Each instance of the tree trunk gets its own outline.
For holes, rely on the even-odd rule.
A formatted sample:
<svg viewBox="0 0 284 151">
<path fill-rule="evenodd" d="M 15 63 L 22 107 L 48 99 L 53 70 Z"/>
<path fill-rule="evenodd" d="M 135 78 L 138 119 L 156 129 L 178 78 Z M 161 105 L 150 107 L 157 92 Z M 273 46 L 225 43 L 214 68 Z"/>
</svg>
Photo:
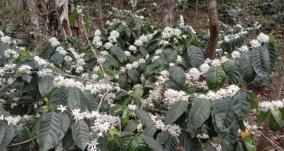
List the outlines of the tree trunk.
<svg viewBox="0 0 284 151">
<path fill-rule="evenodd" d="M 208 57 L 212 59 L 215 57 L 216 49 L 218 41 L 219 30 L 219 26 L 218 13 L 217 4 L 216 0 L 208 0 L 208 13 L 210 28 L 210 37 L 208 42 L 207 53 Z"/>
<path fill-rule="evenodd" d="M 117 9 L 124 9 L 124 0 L 116 0 L 116 4 L 115 4 Z"/>
<path fill-rule="evenodd" d="M 174 22 L 175 10 L 175 4 L 176 6 L 175 0 L 165 0 L 164 2 L 164 6 L 163 8 L 165 9 L 164 13 L 165 15 L 163 19 L 164 26 L 172 26 Z"/>
<path fill-rule="evenodd" d="M 103 18 L 102 5 L 101 0 L 98 0 L 98 11 L 99 25 L 100 30 L 104 31 L 102 30 L 104 30 Z"/>
</svg>

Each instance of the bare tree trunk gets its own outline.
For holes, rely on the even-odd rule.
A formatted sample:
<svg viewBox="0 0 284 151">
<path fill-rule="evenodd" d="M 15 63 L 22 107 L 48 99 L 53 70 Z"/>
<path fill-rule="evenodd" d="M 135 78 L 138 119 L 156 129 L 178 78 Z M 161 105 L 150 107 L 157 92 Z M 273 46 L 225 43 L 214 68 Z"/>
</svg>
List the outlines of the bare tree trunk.
<svg viewBox="0 0 284 151">
<path fill-rule="evenodd" d="M 99 25 L 100 30 L 104 30 L 103 18 L 102 5 L 101 0 L 98 0 L 98 11 Z"/>
<path fill-rule="evenodd" d="M 175 4 L 176 6 L 175 0 L 165 0 L 164 3 L 164 9 L 165 9 L 164 13 L 165 15 L 163 19 L 163 22 L 165 26 L 172 26 L 174 22 L 175 10 Z"/>
<path fill-rule="evenodd" d="M 124 0 L 116 0 L 116 1 L 115 5 L 117 9 L 124 9 Z"/>
<path fill-rule="evenodd" d="M 24 9 L 24 1 L 22 0 L 15 0 L 11 1 L 7 1 L 6 5 L 10 8 L 12 9 L 17 13 L 18 13 Z"/>
<path fill-rule="evenodd" d="M 33 26 L 39 26 L 39 18 L 37 10 L 37 0 L 27 0 L 27 7 L 29 12 L 30 18 L 30 22 L 31 22 Z"/>
<path fill-rule="evenodd" d="M 215 57 L 216 49 L 218 41 L 219 30 L 219 26 L 218 13 L 217 4 L 216 0 L 208 0 L 208 13 L 210 28 L 210 37 L 208 42 L 207 53 L 208 57 L 212 59 L 213 58 Z"/>
</svg>

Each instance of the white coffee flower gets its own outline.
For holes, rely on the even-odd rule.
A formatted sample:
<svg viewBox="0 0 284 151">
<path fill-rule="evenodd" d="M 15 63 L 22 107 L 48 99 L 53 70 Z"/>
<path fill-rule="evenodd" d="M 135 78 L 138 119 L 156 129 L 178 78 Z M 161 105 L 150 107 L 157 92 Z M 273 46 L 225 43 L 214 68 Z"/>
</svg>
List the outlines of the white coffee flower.
<svg viewBox="0 0 284 151">
<path fill-rule="evenodd" d="M 17 69 L 22 73 L 31 74 L 31 71 L 32 67 L 28 65 L 22 65 Z"/>
<path fill-rule="evenodd" d="M 55 47 L 61 44 L 60 43 L 57 39 L 58 38 L 52 37 L 48 40 L 50 42 L 51 46 Z"/>
<path fill-rule="evenodd" d="M 129 104 L 128 107 L 130 110 L 134 110 L 138 107 L 137 106 L 133 104 Z"/>
<path fill-rule="evenodd" d="M 255 40 L 251 40 L 250 43 L 253 48 L 256 48 L 261 46 L 261 45 L 258 41 L 254 39 Z"/>
<path fill-rule="evenodd" d="M 246 52 L 250 51 L 249 50 L 248 46 L 246 45 L 242 45 L 244 46 L 241 46 L 238 50 L 243 53 Z"/>
<path fill-rule="evenodd" d="M 219 59 L 214 59 L 213 61 L 212 59 L 211 65 L 215 67 L 217 67 L 221 65 L 221 63 Z"/>
<path fill-rule="evenodd" d="M 9 59 L 11 58 L 15 58 L 16 60 L 19 56 L 19 54 L 15 51 L 11 49 L 7 49 L 6 51 L 5 49 L 4 56 Z"/>
<path fill-rule="evenodd" d="M 222 62 L 220 63 L 224 63 L 230 60 L 225 56 L 222 56 L 220 60 Z"/>
<path fill-rule="evenodd" d="M 142 46 L 143 45 L 143 41 L 139 39 L 135 41 L 134 45 L 137 46 Z"/>
<path fill-rule="evenodd" d="M 0 39 L 3 43 L 7 43 L 10 44 L 11 42 L 11 38 L 8 36 L 2 36 Z"/>
<path fill-rule="evenodd" d="M 137 49 L 134 45 L 130 45 L 128 49 L 133 52 L 136 52 L 137 50 Z"/>
<path fill-rule="evenodd" d="M 207 72 L 210 68 L 210 67 L 207 63 L 203 63 L 202 66 L 201 64 L 199 68 L 200 70 L 203 74 Z"/>
<path fill-rule="evenodd" d="M 125 55 L 127 56 L 131 56 L 131 53 L 128 51 L 124 51 Z"/>
<path fill-rule="evenodd" d="M 241 54 L 239 51 L 233 51 L 231 55 L 233 59 L 239 58 Z"/>
<path fill-rule="evenodd" d="M 57 107 L 57 111 L 58 110 L 62 113 L 67 110 L 67 106 L 60 105 Z"/>
<path fill-rule="evenodd" d="M 266 43 L 269 42 L 269 36 L 263 33 L 261 33 L 257 36 L 257 40 L 262 43 Z"/>
<path fill-rule="evenodd" d="M 71 62 L 73 60 L 72 57 L 68 56 L 65 56 L 64 59 L 64 61 L 69 62 Z"/>
<path fill-rule="evenodd" d="M 187 79 L 187 80 L 192 81 L 190 80 L 197 81 L 199 79 L 202 74 L 197 68 L 191 68 L 186 75 Z"/>
<path fill-rule="evenodd" d="M 110 42 L 108 42 L 104 44 L 104 48 L 108 50 L 114 45 Z"/>
<path fill-rule="evenodd" d="M 114 30 L 110 32 L 110 36 L 108 38 L 109 41 L 112 42 L 117 42 L 117 38 L 119 37 L 119 32 L 115 30 Z"/>
<path fill-rule="evenodd" d="M 101 30 L 100 29 L 96 29 L 96 30 L 94 34 L 96 36 L 101 36 Z"/>
<path fill-rule="evenodd" d="M 176 62 L 178 63 L 182 63 L 183 62 L 183 58 L 179 55 L 177 55 L 177 59 Z"/>
</svg>

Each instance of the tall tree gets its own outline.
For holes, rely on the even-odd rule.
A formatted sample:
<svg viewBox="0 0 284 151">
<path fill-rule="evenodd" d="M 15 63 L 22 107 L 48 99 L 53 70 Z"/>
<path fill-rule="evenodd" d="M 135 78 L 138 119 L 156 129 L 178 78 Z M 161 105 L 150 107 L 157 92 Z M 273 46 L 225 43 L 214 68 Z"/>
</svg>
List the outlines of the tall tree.
<svg viewBox="0 0 284 151">
<path fill-rule="evenodd" d="M 164 15 L 165 13 L 163 20 L 164 25 L 167 26 L 172 26 L 174 22 L 175 10 L 176 3 L 175 0 L 164 0 Z"/>
<path fill-rule="evenodd" d="M 211 58 L 211 59 L 215 57 L 216 49 L 218 41 L 219 30 L 219 26 L 218 11 L 217 4 L 216 0 L 208 0 L 208 13 L 210 28 L 210 37 L 208 42 L 207 53 L 208 57 Z"/>
<path fill-rule="evenodd" d="M 103 14 L 102 10 L 103 12 L 102 8 L 102 4 L 101 0 L 98 0 L 97 7 L 98 7 L 98 11 L 99 25 L 100 30 L 104 30 L 103 18 Z"/>
</svg>

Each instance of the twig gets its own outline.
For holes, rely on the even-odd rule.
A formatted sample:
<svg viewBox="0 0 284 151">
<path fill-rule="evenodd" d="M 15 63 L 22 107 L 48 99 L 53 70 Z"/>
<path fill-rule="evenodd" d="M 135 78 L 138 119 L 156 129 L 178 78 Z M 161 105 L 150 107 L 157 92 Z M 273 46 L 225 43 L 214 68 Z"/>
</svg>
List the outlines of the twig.
<svg viewBox="0 0 284 151">
<path fill-rule="evenodd" d="M 98 113 L 100 108 L 102 104 L 102 103 L 104 100 L 107 94 L 114 90 L 114 89 L 110 90 L 109 90 L 104 93 L 100 100 L 99 104 L 97 108 Z"/>
<path fill-rule="evenodd" d="M 12 144 L 7 146 L 8 147 L 13 147 L 21 145 L 29 142 L 37 138 L 36 136 L 32 138 L 25 141 L 24 141 L 17 143 Z"/>
<path fill-rule="evenodd" d="M 98 58 L 98 56 L 95 49 L 93 47 L 88 37 L 88 36 L 85 26 L 83 26 L 84 34 L 87 41 L 90 47 L 96 58 L 97 60 Z M 105 72 L 101 63 L 99 62 L 98 62 L 101 69 L 105 76 Z M 83 25 L 84 25 L 84 24 L 82 21 Z"/>
<path fill-rule="evenodd" d="M 258 133 L 271 143 L 273 145 L 280 151 L 284 151 L 284 149 L 278 145 L 273 142 L 273 140 L 272 140 L 266 136 L 261 132 L 258 131 L 257 133 Z"/>
</svg>

